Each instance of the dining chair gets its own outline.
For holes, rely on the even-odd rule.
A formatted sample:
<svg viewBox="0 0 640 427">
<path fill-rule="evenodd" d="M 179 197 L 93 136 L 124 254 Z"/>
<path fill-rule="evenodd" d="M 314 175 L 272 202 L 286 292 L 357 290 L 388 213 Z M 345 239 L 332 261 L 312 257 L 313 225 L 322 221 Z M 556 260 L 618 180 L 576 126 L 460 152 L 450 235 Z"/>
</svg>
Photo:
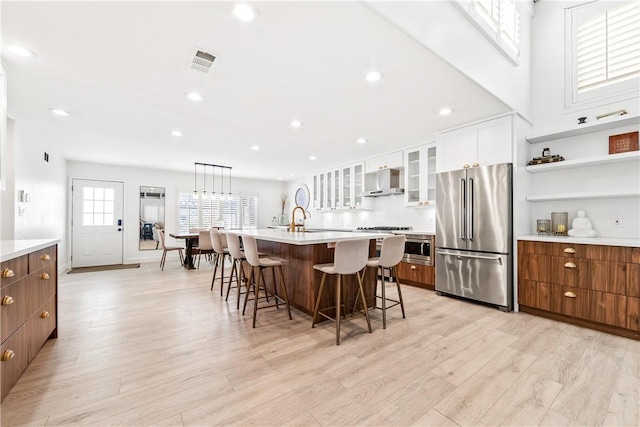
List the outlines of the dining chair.
<svg viewBox="0 0 640 427">
<path fill-rule="evenodd" d="M 198 244 L 197 248 L 194 249 L 194 253 L 198 254 L 197 269 L 199 269 L 201 256 L 203 255 L 210 256 L 214 253 L 214 249 L 212 243 L 211 235 L 209 229 L 204 231 L 199 231 Z"/>
<path fill-rule="evenodd" d="M 182 265 L 184 263 L 183 248 L 181 247 L 173 246 L 167 247 L 165 243 L 165 237 L 164 230 L 157 230 L 158 235 L 159 237 L 159 241 L 163 250 L 163 252 L 160 263 L 161 270 L 164 270 L 165 261 L 166 261 L 167 252 L 172 251 L 178 251 L 179 257 Z"/>
<path fill-rule="evenodd" d="M 341 309 L 347 309 L 341 301 L 343 289 L 343 283 L 342 279 L 347 275 L 356 275 L 358 286 L 358 294 L 361 298 L 368 327 L 369 334 L 372 330 L 365 295 L 363 289 L 361 271 L 367 266 L 369 250 L 369 239 L 359 239 L 355 240 L 347 240 L 335 242 L 334 263 L 316 264 L 313 268 L 323 273 L 321 280 L 313 314 L 312 323 L 312 327 L 315 327 L 317 316 L 320 315 L 335 322 L 336 328 L 336 345 L 340 345 L 340 337 Z M 335 308 L 335 319 L 319 310 L 319 306 L 321 301 L 327 275 L 337 275 L 335 297 L 335 306 L 325 308 L 324 310 L 329 310 Z"/>
</svg>

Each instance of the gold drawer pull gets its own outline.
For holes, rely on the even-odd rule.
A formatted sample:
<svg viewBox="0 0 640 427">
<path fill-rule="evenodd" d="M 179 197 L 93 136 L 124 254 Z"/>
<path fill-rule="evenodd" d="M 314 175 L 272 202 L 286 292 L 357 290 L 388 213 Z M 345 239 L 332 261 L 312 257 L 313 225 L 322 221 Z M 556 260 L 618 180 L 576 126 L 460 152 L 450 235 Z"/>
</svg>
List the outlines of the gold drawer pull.
<svg viewBox="0 0 640 427">
<path fill-rule="evenodd" d="M 3 270 L 2 271 L 2 277 L 4 278 L 13 277 L 14 275 L 14 274 L 13 270 L 6 268 Z"/>
<path fill-rule="evenodd" d="M 50 277 L 48 273 L 42 273 L 40 277 L 43 280 L 48 280 Z"/>
<path fill-rule="evenodd" d="M 410 269 L 412 270 L 416 270 L 418 268 L 414 265 L 411 265 Z"/>
<path fill-rule="evenodd" d="M 576 264 L 572 262 L 568 262 L 564 264 L 564 267 L 567 268 L 572 268 L 572 269 L 576 268 Z"/>
<path fill-rule="evenodd" d="M 575 254 L 576 252 L 577 251 L 573 248 L 568 247 L 570 248 L 564 248 L 564 253 L 571 254 Z"/>
<path fill-rule="evenodd" d="M 469 164 L 465 164 L 464 163 L 463 168 L 468 168 L 471 166 Z"/>
<path fill-rule="evenodd" d="M 41 318 L 46 319 L 44 318 L 48 318 L 50 317 L 50 313 L 46 311 L 43 311 L 40 316 Z"/>
<path fill-rule="evenodd" d="M 7 350 L 3 352 L 1 357 L 0 360 L 3 361 L 7 361 L 15 357 L 15 352 L 11 350 Z"/>
<path fill-rule="evenodd" d="M 474 167 L 478 167 L 479 165 L 479 163 L 478 162 L 474 162 L 472 166 Z"/>
<path fill-rule="evenodd" d="M 9 305 L 14 303 L 14 299 L 10 296 L 4 296 L 2 299 L 1 305 Z"/>
<path fill-rule="evenodd" d="M 44 254 L 41 256 L 41 260 L 46 261 L 52 260 L 51 259 L 51 258 L 49 254 Z"/>
<path fill-rule="evenodd" d="M 564 296 L 567 297 L 572 298 L 576 298 L 576 294 L 574 292 L 568 291 L 564 293 Z"/>
</svg>

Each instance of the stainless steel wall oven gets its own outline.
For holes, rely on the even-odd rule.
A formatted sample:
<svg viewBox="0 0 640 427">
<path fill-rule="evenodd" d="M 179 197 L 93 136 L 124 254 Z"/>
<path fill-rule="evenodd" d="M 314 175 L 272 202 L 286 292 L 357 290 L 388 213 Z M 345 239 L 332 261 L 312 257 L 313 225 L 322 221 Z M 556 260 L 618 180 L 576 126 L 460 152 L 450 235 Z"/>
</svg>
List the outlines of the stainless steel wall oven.
<svg viewBox="0 0 640 427">
<path fill-rule="evenodd" d="M 406 234 L 405 251 L 403 261 L 410 263 L 432 266 L 434 265 L 433 249 L 435 249 L 434 244 L 434 235 L 418 234 Z"/>
</svg>

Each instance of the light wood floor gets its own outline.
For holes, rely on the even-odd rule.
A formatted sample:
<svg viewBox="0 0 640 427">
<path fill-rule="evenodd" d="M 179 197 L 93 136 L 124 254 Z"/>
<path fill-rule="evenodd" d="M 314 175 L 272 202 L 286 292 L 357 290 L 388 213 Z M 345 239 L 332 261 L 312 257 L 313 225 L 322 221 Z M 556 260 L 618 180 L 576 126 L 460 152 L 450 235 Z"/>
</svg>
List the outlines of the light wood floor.
<svg viewBox="0 0 640 427">
<path fill-rule="evenodd" d="M 586 425 L 640 426 L 640 342 L 518 313 L 506 313 L 404 285 L 408 319 L 402 319 L 398 308 L 388 311 L 388 329 L 383 331 L 379 311 L 373 315 L 374 334 L 366 334 L 364 318 L 344 324 L 342 346 L 335 346 L 332 323 L 311 329 L 309 316 L 293 309 L 293 321 L 288 320 L 283 309 L 260 310 L 257 329 L 251 329 L 251 315 L 244 316 L 209 288 L 211 268 L 185 272 L 175 259 L 169 259 L 163 273 L 154 262 L 137 269 L 60 276 L 59 292 L 59 339 L 49 340 L 2 404 L 2 425 L 122 425 L 131 426 L 154 425 L 190 426 L 197 425 L 400 425 L 536 425 L 555 426 Z"/>
</svg>

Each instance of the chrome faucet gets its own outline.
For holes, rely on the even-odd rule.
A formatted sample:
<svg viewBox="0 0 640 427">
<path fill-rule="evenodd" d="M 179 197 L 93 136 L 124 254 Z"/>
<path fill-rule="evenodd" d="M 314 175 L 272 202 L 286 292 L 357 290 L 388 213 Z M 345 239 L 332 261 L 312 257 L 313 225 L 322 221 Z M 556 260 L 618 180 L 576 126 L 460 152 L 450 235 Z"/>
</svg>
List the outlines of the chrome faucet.
<svg viewBox="0 0 640 427">
<path fill-rule="evenodd" d="M 291 218 L 292 218 L 290 226 L 290 230 L 291 232 L 295 232 L 296 231 L 296 227 L 300 226 L 302 228 L 301 232 L 306 232 L 306 229 L 304 223 L 305 219 L 306 219 L 312 215 L 301 206 L 297 206 L 293 208 Z M 295 220 L 295 214 L 298 209 L 300 209 L 303 213 L 303 217 L 302 224 L 300 225 L 296 225 Z"/>
</svg>

